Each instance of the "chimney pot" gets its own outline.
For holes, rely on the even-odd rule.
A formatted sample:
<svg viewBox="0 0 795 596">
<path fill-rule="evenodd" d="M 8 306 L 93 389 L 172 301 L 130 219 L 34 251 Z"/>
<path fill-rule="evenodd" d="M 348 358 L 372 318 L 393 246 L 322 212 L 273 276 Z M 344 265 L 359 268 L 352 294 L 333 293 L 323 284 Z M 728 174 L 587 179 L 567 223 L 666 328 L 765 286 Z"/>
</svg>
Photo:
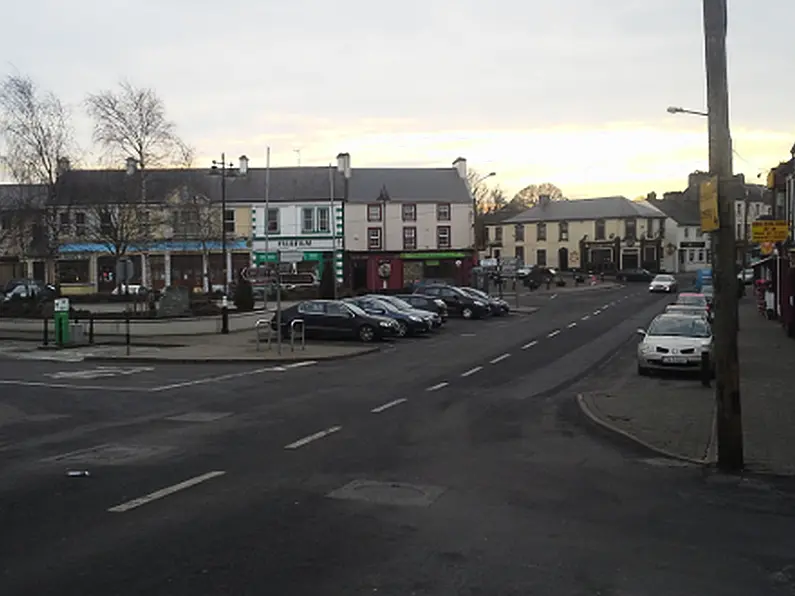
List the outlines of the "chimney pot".
<svg viewBox="0 0 795 596">
<path fill-rule="evenodd" d="M 138 164 L 136 159 L 132 157 L 128 157 L 126 160 L 126 175 L 130 176 L 134 175 L 137 170 Z"/>
<path fill-rule="evenodd" d="M 458 174 L 461 179 L 466 180 L 467 178 L 467 160 L 462 157 L 458 157 L 453 163 L 453 167 L 456 169 Z"/>
<path fill-rule="evenodd" d="M 351 161 L 349 153 L 339 153 L 337 156 L 337 168 L 338 172 L 342 174 L 347 179 L 351 179 Z"/>
<path fill-rule="evenodd" d="M 239 174 L 244 177 L 247 173 L 249 159 L 245 155 L 241 155 L 239 159 Z"/>
<path fill-rule="evenodd" d="M 63 174 L 71 169 L 70 159 L 66 157 L 61 157 L 57 159 L 57 165 L 56 174 L 59 175 Z"/>
</svg>

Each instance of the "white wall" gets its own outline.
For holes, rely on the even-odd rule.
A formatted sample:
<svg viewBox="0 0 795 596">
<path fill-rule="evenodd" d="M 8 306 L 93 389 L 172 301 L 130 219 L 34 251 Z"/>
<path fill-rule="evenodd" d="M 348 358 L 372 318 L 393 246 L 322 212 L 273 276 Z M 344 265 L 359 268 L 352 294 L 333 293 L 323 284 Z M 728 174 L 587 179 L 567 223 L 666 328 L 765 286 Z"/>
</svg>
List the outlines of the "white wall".
<svg viewBox="0 0 795 596">
<path fill-rule="evenodd" d="M 750 228 L 752 223 L 762 215 L 769 215 L 772 211 L 770 206 L 760 201 L 751 201 L 747 202 L 743 200 L 737 200 L 735 203 L 735 233 L 737 240 L 741 241 L 750 238 Z M 746 221 L 745 211 L 748 204 L 748 211 L 747 224 L 743 232 L 743 225 Z"/>
<path fill-rule="evenodd" d="M 386 205 L 386 240 L 381 250 L 397 252 L 403 252 L 403 227 L 416 227 L 417 246 L 416 250 L 437 250 L 437 226 L 446 225 L 451 227 L 451 249 L 468 249 L 474 246 L 473 227 L 473 208 L 471 204 L 451 204 L 451 221 L 437 221 L 437 203 L 416 203 L 416 221 L 402 221 L 402 203 L 395 201 Z M 367 229 L 371 227 L 384 229 L 384 222 L 368 222 L 367 217 L 367 204 L 347 203 L 345 207 L 345 246 L 348 251 L 368 251 Z"/>
<path fill-rule="evenodd" d="M 270 203 L 269 210 L 278 209 L 279 227 L 278 232 L 269 232 L 269 236 L 273 237 L 284 236 L 288 237 L 307 236 L 330 236 L 333 228 L 333 216 L 330 210 L 330 201 L 317 201 L 313 202 L 293 203 Z M 310 208 L 315 210 L 315 225 L 317 230 L 318 209 L 325 209 L 329 216 L 329 225 L 328 230 L 323 232 L 317 231 L 308 233 L 302 230 L 303 208 Z M 254 237 L 259 239 L 264 238 L 266 218 L 264 204 L 259 203 L 252 207 L 254 219 L 253 227 Z M 334 207 L 339 207 L 341 203 L 337 202 Z"/>
</svg>

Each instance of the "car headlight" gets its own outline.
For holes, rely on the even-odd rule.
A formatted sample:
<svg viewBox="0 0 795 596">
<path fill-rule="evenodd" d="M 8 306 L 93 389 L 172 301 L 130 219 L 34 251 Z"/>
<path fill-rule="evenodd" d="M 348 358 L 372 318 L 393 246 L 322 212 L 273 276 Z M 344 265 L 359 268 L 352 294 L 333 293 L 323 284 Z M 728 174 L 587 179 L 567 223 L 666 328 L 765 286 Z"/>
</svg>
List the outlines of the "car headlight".
<svg viewBox="0 0 795 596">
<path fill-rule="evenodd" d="M 480 307 L 484 307 L 485 305 L 483 302 L 479 301 L 475 300 L 477 301 L 474 301 L 474 305 Z"/>
<path fill-rule="evenodd" d="M 422 320 L 424 320 L 419 317 L 412 315 L 408 317 L 409 319 L 410 320 L 414 322 L 422 322 Z"/>
<path fill-rule="evenodd" d="M 392 325 L 392 323 L 390 322 L 382 321 L 381 323 L 380 321 L 380 326 L 385 327 L 391 327 Z"/>
<path fill-rule="evenodd" d="M 639 345 L 640 353 L 644 354 L 648 354 L 654 352 L 655 348 L 655 347 L 649 344 L 643 343 Z"/>
</svg>

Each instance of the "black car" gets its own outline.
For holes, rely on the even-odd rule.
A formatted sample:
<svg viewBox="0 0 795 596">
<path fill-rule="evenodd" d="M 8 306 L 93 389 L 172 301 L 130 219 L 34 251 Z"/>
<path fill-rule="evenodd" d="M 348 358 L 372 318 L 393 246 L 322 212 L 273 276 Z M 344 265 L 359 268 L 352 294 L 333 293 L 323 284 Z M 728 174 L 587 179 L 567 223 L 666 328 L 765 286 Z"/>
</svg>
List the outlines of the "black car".
<svg viewBox="0 0 795 596">
<path fill-rule="evenodd" d="M 394 296 L 416 308 L 437 314 L 443 323 L 447 321 L 449 315 L 447 306 L 443 300 L 431 296 L 427 296 L 420 294 L 402 294 Z"/>
<path fill-rule="evenodd" d="M 507 315 L 510 311 L 510 305 L 503 299 L 491 296 L 479 289 L 468 287 L 463 287 L 460 289 L 475 298 L 487 302 L 493 315 L 498 316 Z"/>
<path fill-rule="evenodd" d="M 413 336 L 426 333 L 432 329 L 432 322 L 429 316 L 423 316 L 416 312 L 412 311 L 405 311 L 386 301 L 370 296 L 365 296 L 356 298 L 349 298 L 345 300 L 345 304 L 354 304 L 369 314 L 386 317 L 394 320 L 398 324 L 397 337 Z"/>
<path fill-rule="evenodd" d="M 627 269 L 616 272 L 616 281 L 641 282 L 649 282 L 653 280 L 655 276 L 649 271 L 645 269 Z"/>
<path fill-rule="evenodd" d="M 430 285 L 423 287 L 421 294 L 432 297 L 439 298 L 445 302 L 450 313 L 468 319 L 485 317 L 491 315 L 491 309 L 488 303 L 481 299 L 475 298 L 457 287 L 442 285 Z"/>
<path fill-rule="evenodd" d="M 386 295 L 374 294 L 365 296 L 367 298 L 372 298 L 379 301 L 387 303 L 395 307 L 399 310 L 420 317 L 429 322 L 431 328 L 438 328 L 442 326 L 443 322 L 439 314 L 434 311 L 430 311 L 419 308 L 394 295 Z"/>
<path fill-rule="evenodd" d="M 369 314 L 354 304 L 330 300 L 309 300 L 294 305 L 281 312 L 281 332 L 284 337 L 289 337 L 292 321 L 303 320 L 306 337 L 323 338 L 352 338 L 367 342 L 396 336 L 399 330 L 397 322 L 390 318 Z M 271 322 L 271 329 L 277 330 L 277 320 L 275 315 Z"/>
</svg>

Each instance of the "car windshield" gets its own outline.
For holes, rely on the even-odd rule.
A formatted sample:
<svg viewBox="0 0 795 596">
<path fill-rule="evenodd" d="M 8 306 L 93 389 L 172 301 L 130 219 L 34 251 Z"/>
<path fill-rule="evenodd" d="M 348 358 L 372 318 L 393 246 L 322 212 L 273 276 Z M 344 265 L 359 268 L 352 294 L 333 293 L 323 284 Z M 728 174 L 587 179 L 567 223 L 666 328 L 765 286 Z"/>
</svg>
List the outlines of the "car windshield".
<svg viewBox="0 0 795 596">
<path fill-rule="evenodd" d="M 710 332 L 708 324 L 702 318 L 678 316 L 662 316 L 653 321 L 647 333 L 648 336 L 669 336 L 682 337 L 705 338 L 710 337 Z"/>
<path fill-rule="evenodd" d="M 654 278 L 655 283 L 656 282 L 673 282 L 674 280 L 673 276 L 667 275 L 659 275 Z"/>
<path fill-rule="evenodd" d="M 368 316 L 367 314 L 361 307 L 354 303 L 350 302 L 345 302 L 345 306 L 357 316 Z"/>
<path fill-rule="evenodd" d="M 490 300 L 490 297 L 484 292 L 480 290 L 474 288 L 470 288 L 466 287 L 468 288 L 463 288 L 464 291 L 469 294 L 476 297 L 487 300 Z"/>
<path fill-rule="evenodd" d="M 680 295 L 677 300 L 677 304 L 683 305 L 696 306 L 706 306 L 706 300 L 705 296 L 701 295 Z"/>
<path fill-rule="evenodd" d="M 376 299 L 382 302 L 385 302 L 401 310 L 405 311 L 410 310 L 414 310 L 413 306 L 407 302 L 397 297 L 391 296 L 381 296 Z"/>
</svg>

